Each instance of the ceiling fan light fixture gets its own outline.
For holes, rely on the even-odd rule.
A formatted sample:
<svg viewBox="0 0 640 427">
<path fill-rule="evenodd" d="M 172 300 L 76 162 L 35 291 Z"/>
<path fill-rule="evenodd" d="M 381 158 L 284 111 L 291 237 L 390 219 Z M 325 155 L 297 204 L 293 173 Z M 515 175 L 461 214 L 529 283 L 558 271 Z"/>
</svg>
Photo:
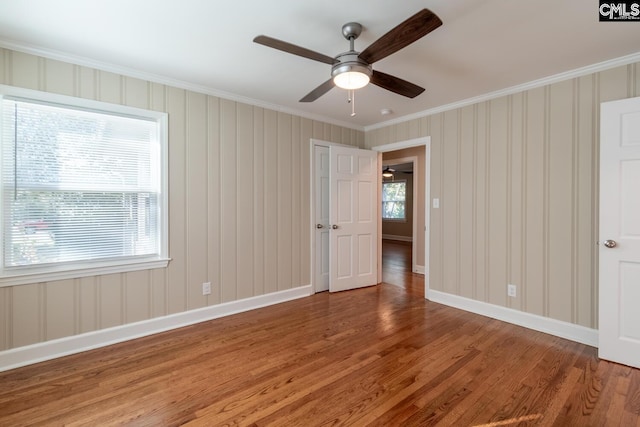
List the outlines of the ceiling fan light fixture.
<svg viewBox="0 0 640 427">
<path fill-rule="evenodd" d="M 337 57 L 341 62 L 333 66 L 331 74 L 335 85 L 342 89 L 351 90 L 359 89 L 366 86 L 370 81 L 372 74 L 372 69 L 370 65 L 363 62 L 357 58 L 357 52 L 347 52 Z"/>
<path fill-rule="evenodd" d="M 366 74 L 360 71 L 348 71 L 335 75 L 333 78 L 335 85 L 343 89 L 349 90 L 353 90 L 362 88 L 366 86 L 370 81 L 370 77 Z"/>
</svg>

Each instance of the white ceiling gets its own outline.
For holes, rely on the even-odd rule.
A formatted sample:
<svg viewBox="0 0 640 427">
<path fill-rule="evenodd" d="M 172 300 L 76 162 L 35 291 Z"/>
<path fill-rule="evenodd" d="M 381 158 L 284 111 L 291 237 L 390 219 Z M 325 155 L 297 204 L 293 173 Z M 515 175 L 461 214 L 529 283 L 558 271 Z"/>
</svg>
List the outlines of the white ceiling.
<svg viewBox="0 0 640 427">
<path fill-rule="evenodd" d="M 217 95 L 360 128 L 373 125 L 612 59 L 640 53 L 640 22 L 598 22 L 598 2 L 581 0 L 332 0 L 312 1 L 290 0 L 243 0 L 235 2 L 208 0 L 0 0 L 0 46 L 36 53 L 186 87 L 193 87 Z M 441 17 L 443 25 L 415 43 L 374 64 L 374 69 L 400 77 L 427 89 L 415 99 L 408 99 L 372 85 L 356 92 L 356 117 L 351 117 L 345 91 L 335 88 L 313 103 L 301 104 L 298 100 L 330 77 L 330 66 L 252 43 L 254 36 L 263 34 L 332 56 L 348 50 L 348 43 L 341 34 L 341 25 L 352 20 L 361 23 L 365 29 L 356 43 L 356 50 L 361 51 L 389 30 L 424 7 Z M 393 115 L 381 115 L 382 108 L 392 109 Z"/>
</svg>

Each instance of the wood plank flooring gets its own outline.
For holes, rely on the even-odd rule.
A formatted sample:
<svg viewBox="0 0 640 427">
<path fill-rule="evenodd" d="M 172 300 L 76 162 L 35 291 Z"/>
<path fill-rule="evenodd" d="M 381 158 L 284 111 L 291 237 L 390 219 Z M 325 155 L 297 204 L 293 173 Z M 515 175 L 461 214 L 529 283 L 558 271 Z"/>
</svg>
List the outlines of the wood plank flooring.
<svg viewBox="0 0 640 427">
<path fill-rule="evenodd" d="M 640 426 L 640 370 L 598 360 L 594 348 L 426 301 L 420 293 L 421 276 L 405 271 L 387 276 L 396 283 L 335 294 L 323 293 L 306 298 L 14 370 L 0 374 L 0 426 L 113 425 L 156 426 L 213 426 L 232 425 L 255 426 L 366 426 Z M 397 245 L 385 245 L 385 252 Z"/>
</svg>

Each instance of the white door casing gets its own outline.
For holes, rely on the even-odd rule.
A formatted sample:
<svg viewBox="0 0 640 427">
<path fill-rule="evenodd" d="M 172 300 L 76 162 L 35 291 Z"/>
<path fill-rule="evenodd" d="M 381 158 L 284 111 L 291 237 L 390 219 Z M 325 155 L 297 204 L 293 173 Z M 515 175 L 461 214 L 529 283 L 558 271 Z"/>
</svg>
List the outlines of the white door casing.
<svg viewBox="0 0 640 427">
<path fill-rule="evenodd" d="M 329 208 L 330 204 L 329 193 L 329 181 L 330 169 L 329 148 L 325 146 L 315 145 L 314 148 L 313 166 L 314 204 L 314 221 L 313 226 L 315 227 L 314 238 L 315 243 L 314 272 L 315 276 L 314 280 L 315 292 L 329 291 L 329 228 L 330 224 L 329 219 Z"/>
<path fill-rule="evenodd" d="M 640 97 L 604 103 L 601 106 L 600 166 L 599 289 L 599 357 L 608 360 L 640 368 L 640 145 Z"/>
<path fill-rule="evenodd" d="M 331 222 L 330 239 L 330 291 L 334 292 L 374 285 L 377 283 L 378 211 L 378 154 L 372 151 L 338 146 L 330 146 L 330 218 Z"/>
</svg>

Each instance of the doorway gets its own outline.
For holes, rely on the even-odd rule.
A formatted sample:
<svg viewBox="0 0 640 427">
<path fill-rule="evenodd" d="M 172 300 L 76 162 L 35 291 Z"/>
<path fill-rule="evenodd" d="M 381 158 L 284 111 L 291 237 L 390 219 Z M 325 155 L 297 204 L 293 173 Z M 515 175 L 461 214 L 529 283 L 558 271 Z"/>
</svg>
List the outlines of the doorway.
<svg viewBox="0 0 640 427">
<path fill-rule="evenodd" d="M 419 186 L 415 178 L 419 169 L 418 156 L 399 157 L 403 151 L 393 151 L 382 154 L 382 195 L 381 234 L 383 242 L 382 247 L 383 254 L 382 259 L 383 271 L 385 266 L 385 261 L 393 259 L 395 264 L 399 262 L 406 263 L 408 258 L 408 272 L 418 273 L 415 255 L 418 238 L 417 234 L 418 206 L 418 190 Z M 391 257 L 386 257 L 385 253 L 391 248 L 397 253 Z M 401 250 L 403 246 L 408 246 L 408 250 Z"/>
<path fill-rule="evenodd" d="M 382 164 L 414 162 L 413 172 L 415 219 L 412 235 L 412 273 L 424 274 L 424 295 L 428 297 L 429 283 L 429 234 L 430 200 L 430 137 L 424 137 L 373 147 L 373 150 L 382 153 Z M 382 239 L 382 232 L 378 247 L 380 254 L 380 276 L 382 273 L 382 252 L 383 248 Z"/>
</svg>

